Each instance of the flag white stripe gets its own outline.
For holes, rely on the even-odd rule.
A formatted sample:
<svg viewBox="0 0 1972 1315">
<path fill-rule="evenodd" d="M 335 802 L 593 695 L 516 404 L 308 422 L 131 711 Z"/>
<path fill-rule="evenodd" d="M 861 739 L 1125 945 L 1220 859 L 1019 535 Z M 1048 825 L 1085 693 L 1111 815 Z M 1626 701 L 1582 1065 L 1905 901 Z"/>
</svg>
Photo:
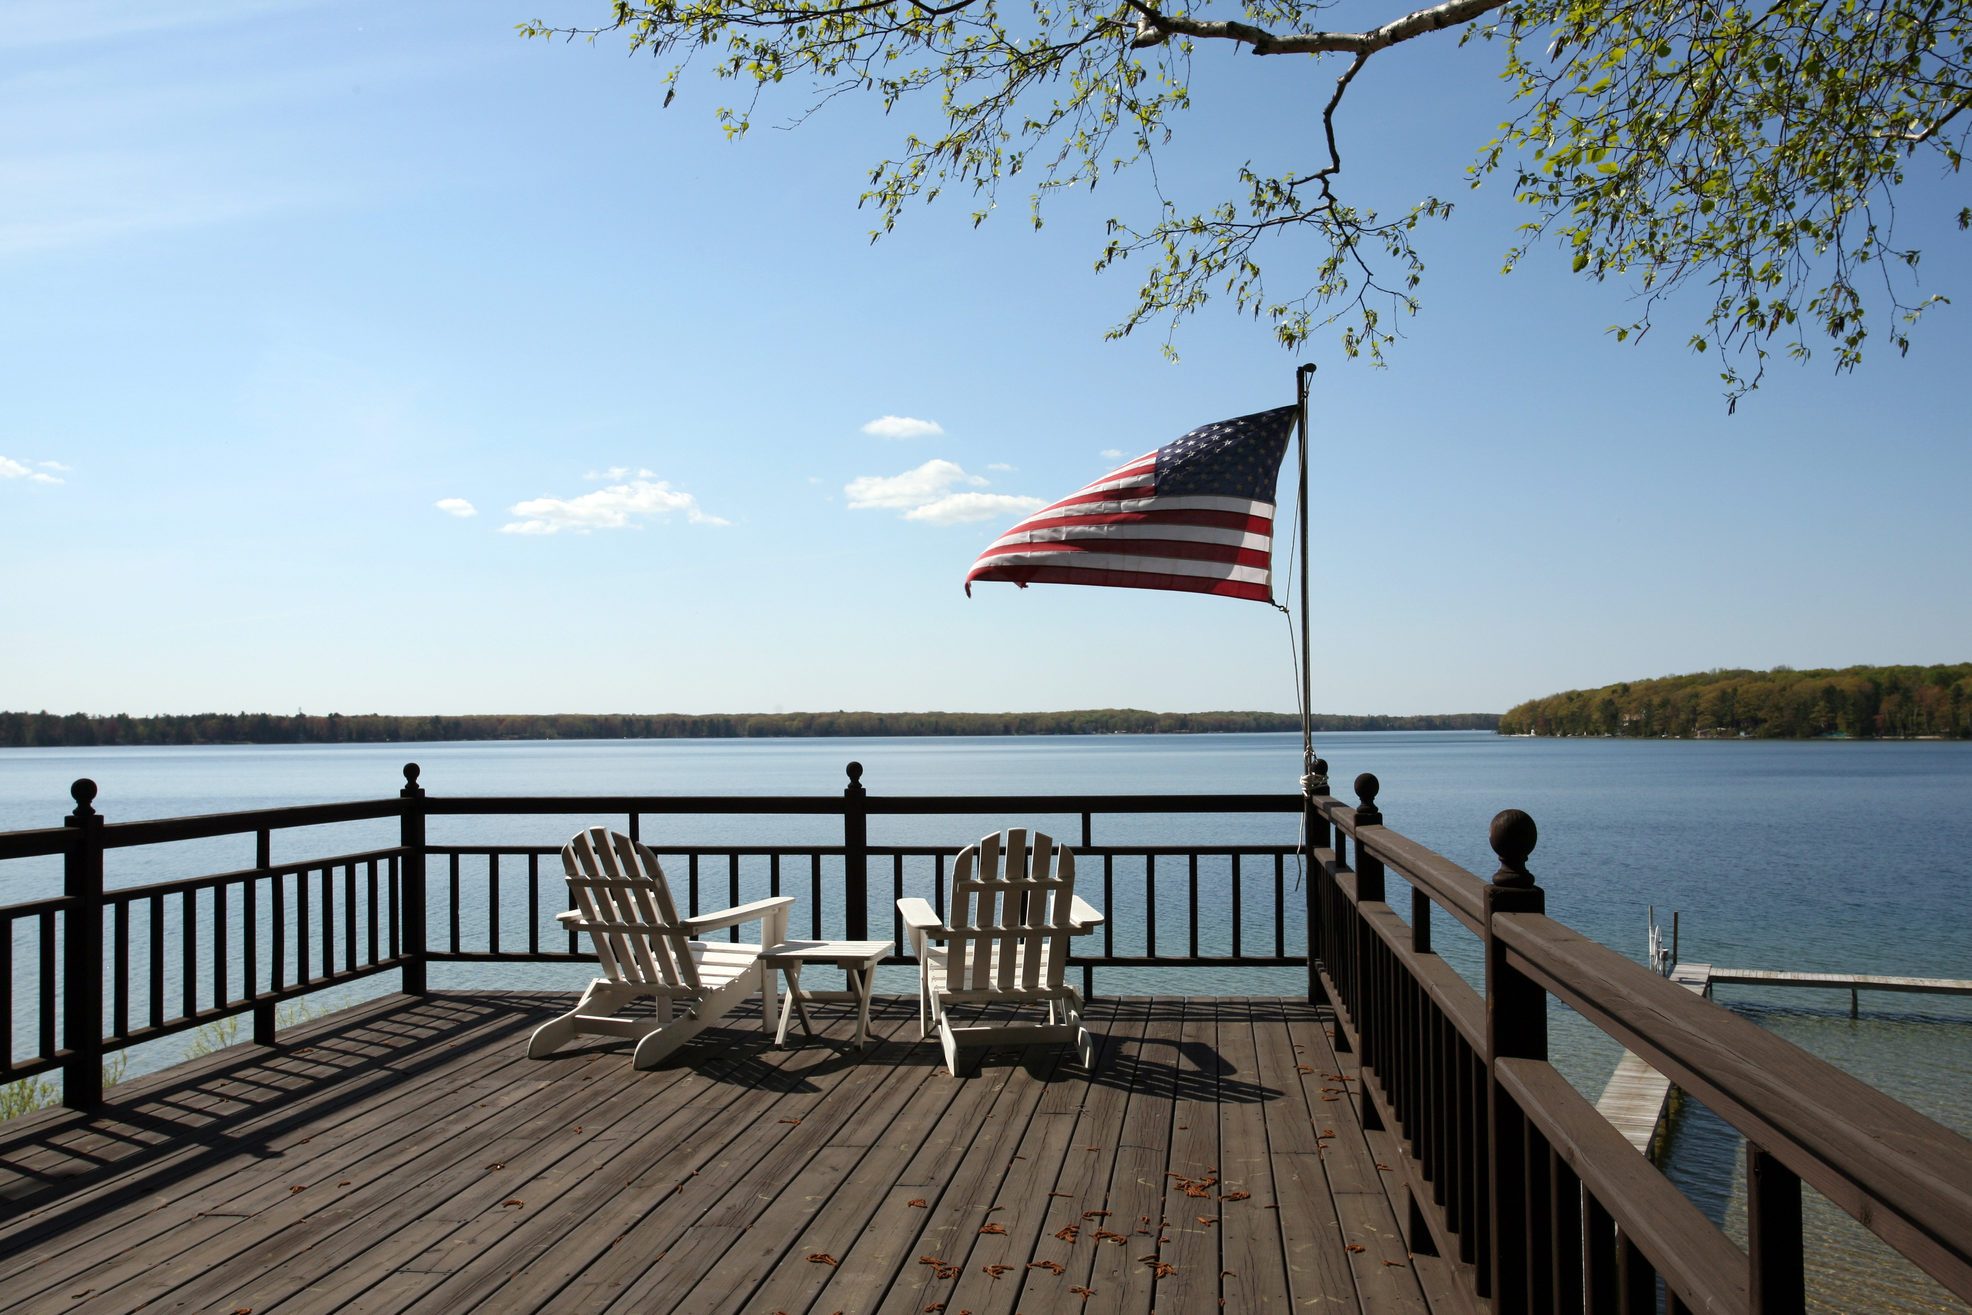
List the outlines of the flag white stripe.
<svg viewBox="0 0 1972 1315">
<path fill-rule="evenodd" d="M 1144 498 L 1099 501 L 1072 505 L 1056 504 L 1026 518 L 1020 524 L 1066 517 L 1111 515 L 1121 512 L 1166 511 L 1224 511 L 1272 520 L 1275 504 L 1234 497 L 1212 496 L 1153 496 Z"/>
<path fill-rule="evenodd" d="M 1012 531 L 992 543 L 987 552 L 1009 544 L 1059 541 L 1071 538 L 1086 540 L 1098 537 L 1105 539 L 1143 539 L 1206 543 L 1268 552 L 1271 544 L 1271 535 L 1210 527 L 1131 522 L 1114 524 L 1055 527 Z"/>
<path fill-rule="evenodd" d="M 992 558 L 992 568 L 1012 566 L 1049 566 L 1072 570 L 1102 571 L 1107 570 L 1229 580 L 1264 585 L 1269 584 L 1269 572 L 1263 568 L 1181 559 L 1113 553 L 1068 553 L 1057 550 L 1031 553 L 1011 553 Z"/>
</svg>

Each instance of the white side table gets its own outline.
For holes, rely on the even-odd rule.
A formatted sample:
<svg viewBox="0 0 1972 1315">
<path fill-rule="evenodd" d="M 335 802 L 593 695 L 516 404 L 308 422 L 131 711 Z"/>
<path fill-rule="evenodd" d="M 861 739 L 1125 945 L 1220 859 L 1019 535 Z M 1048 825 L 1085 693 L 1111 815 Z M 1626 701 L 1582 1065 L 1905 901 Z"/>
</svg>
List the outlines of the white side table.
<svg viewBox="0 0 1972 1315">
<path fill-rule="evenodd" d="M 858 1007 L 856 1044 L 859 1051 L 865 1047 L 875 967 L 894 949 L 891 941 L 829 941 L 787 940 L 765 948 L 759 956 L 763 971 L 781 971 L 787 987 L 775 1040 L 776 1047 L 784 1046 L 791 1013 L 798 1013 L 805 1035 L 814 1034 L 805 1006 L 809 1001 L 853 1003 Z M 850 985 L 850 990 L 803 992 L 800 983 L 801 967 L 808 963 L 832 964 L 844 970 Z"/>
</svg>

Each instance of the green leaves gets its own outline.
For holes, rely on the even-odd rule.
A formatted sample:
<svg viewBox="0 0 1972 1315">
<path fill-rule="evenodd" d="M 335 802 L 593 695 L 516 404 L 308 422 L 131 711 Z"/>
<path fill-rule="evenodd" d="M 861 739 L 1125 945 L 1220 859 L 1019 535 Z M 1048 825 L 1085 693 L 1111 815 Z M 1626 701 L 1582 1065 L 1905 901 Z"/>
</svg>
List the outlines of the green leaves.
<svg viewBox="0 0 1972 1315">
<path fill-rule="evenodd" d="M 1619 342 L 1642 338 L 1662 300 L 1688 287 L 1704 319 L 1692 349 L 1720 352 L 1729 397 L 1758 386 L 1774 338 L 1796 359 L 1826 341 L 1840 370 L 1861 361 L 1867 318 L 1893 312 L 1892 346 L 1908 349 L 1907 328 L 1942 296 L 1915 296 L 1916 251 L 1895 243 L 1896 191 L 1920 154 L 1957 171 L 1972 127 L 1972 0 L 1764 0 L 1752 7 L 1655 0 L 1464 0 L 1373 18 L 1385 40 L 1366 49 L 1364 35 L 1320 31 L 1328 0 L 1196 0 L 1187 8 L 1129 0 L 613 0 L 611 26 L 592 32 L 519 24 L 526 37 L 612 35 L 666 63 L 667 104 L 692 60 L 752 92 L 716 117 L 729 138 L 745 135 L 761 98 L 798 85 L 797 122 L 839 97 L 873 97 L 888 112 L 916 103 L 929 125 L 872 168 L 859 203 L 875 210 L 874 240 L 891 231 L 905 210 L 960 187 L 976 227 L 997 209 L 999 189 L 1018 180 L 1034 228 L 1058 189 L 1083 189 L 1155 159 L 1190 107 L 1190 57 L 1200 43 L 1227 42 L 1270 55 L 1266 70 L 1297 95 L 1305 79 L 1334 88 L 1319 120 L 1288 146 L 1298 166 L 1231 169 L 1226 194 L 1192 211 L 1164 201 L 1152 214 L 1111 220 L 1097 271 L 1136 257 L 1142 274 L 1133 305 L 1109 336 L 1162 325 L 1168 352 L 1180 322 L 1218 298 L 1261 321 L 1290 349 L 1332 325 L 1346 354 L 1380 362 L 1403 317 L 1415 313 L 1425 263 L 1413 242 L 1423 220 L 1449 218 L 1452 207 L 1434 198 L 1386 219 L 1346 198 L 1334 112 L 1363 63 L 1451 24 L 1473 51 L 1494 41 L 1520 111 L 1480 148 L 1466 175 L 1470 185 L 1511 167 L 1514 196 L 1533 213 L 1502 264 L 1509 271 L 1550 232 L 1566 247 L 1572 270 L 1593 279 L 1630 278 L 1644 298 L 1641 316 L 1615 333 Z M 1862 268 L 1872 267 L 1868 299 L 1856 289 Z M 1322 52 L 1346 54 L 1349 64 L 1321 63 Z"/>
</svg>

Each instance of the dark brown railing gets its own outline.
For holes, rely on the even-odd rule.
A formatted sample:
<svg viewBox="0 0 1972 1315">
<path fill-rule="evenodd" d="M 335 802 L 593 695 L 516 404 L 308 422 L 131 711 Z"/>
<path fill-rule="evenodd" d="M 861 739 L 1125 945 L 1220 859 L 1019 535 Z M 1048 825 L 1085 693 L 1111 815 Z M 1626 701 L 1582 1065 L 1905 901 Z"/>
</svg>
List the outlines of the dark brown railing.
<svg viewBox="0 0 1972 1315">
<path fill-rule="evenodd" d="M 570 906 L 558 861 L 561 835 L 532 844 L 428 843 L 429 822 L 525 816 L 608 821 L 643 839 L 646 818 L 835 818 L 840 844 L 655 843 L 694 912 L 802 884 L 811 934 L 868 938 L 874 865 L 879 919 L 903 946 L 894 903 L 907 894 L 928 896 L 942 911 L 947 862 L 972 833 L 939 843 L 871 844 L 871 817 L 976 817 L 985 830 L 1009 818 L 1070 820 L 1086 883 L 1097 868 L 1105 907 L 1126 911 L 1106 924 L 1099 947 L 1076 959 L 1091 995 L 1096 968 L 1284 968 L 1306 966 L 1305 896 L 1288 874 L 1300 847 L 1293 843 L 1160 845 L 1097 840 L 1097 819 L 1134 816 L 1300 814 L 1304 801 L 1293 795 L 869 796 L 855 762 L 840 796 L 427 796 L 414 763 L 397 798 L 111 824 L 95 811 L 96 784 L 78 780 L 64 828 L 0 834 L 0 859 L 62 856 L 63 895 L 0 906 L 0 1013 L 9 1029 L 0 1053 L 0 1084 L 61 1070 L 64 1103 L 83 1109 L 100 1101 L 103 1058 L 127 1047 L 251 1012 L 255 1042 L 272 1043 L 280 1002 L 396 968 L 408 993 L 427 990 L 429 964 L 454 962 L 587 962 L 591 957 L 552 917 Z M 230 836 L 254 839 L 254 862 L 238 870 L 105 889 L 104 852 Z M 396 818 L 399 844 L 295 862 L 273 862 L 273 835 L 285 830 Z M 1198 916 L 1201 866 L 1226 868 L 1234 914 L 1226 947 L 1202 939 Z M 25 1055 L 16 1049 L 14 945 L 24 923 L 35 946 L 33 1046 Z"/>
<path fill-rule="evenodd" d="M 1356 778 L 1357 805 L 1345 805 L 1318 787 L 1311 833 L 1320 904 L 1313 919 L 1318 975 L 1337 1012 L 1337 1042 L 1356 1054 L 1365 1126 L 1394 1145 L 1389 1160 L 1407 1201 L 1410 1248 L 1450 1259 L 1471 1288 L 1500 1311 L 1639 1312 L 1668 1312 L 1799 1312 L 1805 1309 L 1801 1185 L 1805 1181 L 1962 1299 L 1972 1299 L 1972 1143 L 1819 1059 L 1545 916 L 1544 894 L 1527 867 L 1538 833 L 1528 815 L 1511 809 L 1495 817 L 1489 838 L 1502 866 L 1488 882 L 1384 826 L 1374 775 Z M 1549 996 L 1571 1007 L 1746 1137 L 1749 1249 L 1743 1253 L 1609 1124 L 1546 1060 Z M 1484 954 L 1483 997 L 1433 950 L 1434 909 L 1480 938 Z M 1390 903 L 1389 877 L 1408 886 L 1408 919 Z"/>
<path fill-rule="evenodd" d="M 810 933 L 867 937 L 873 893 L 883 919 L 905 893 L 942 901 L 946 860 L 957 844 L 870 843 L 871 817 L 1075 818 L 1082 878 L 1112 917 L 1082 965 L 1086 984 L 1095 968 L 1306 967 L 1310 998 L 1334 1005 L 1336 1044 L 1355 1056 L 1362 1117 L 1404 1202 L 1411 1249 L 1447 1258 L 1470 1290 L 1501 1312 L 1656 1312 L 1713 1312 L 1797 1312 L 1804 1308 L 1800 1185 L 1808 1183 L 1957 1295 L 1972 1300 L 1972 1144 L 1814 1057 L 1544 916 L 1544 895 L 1526 866 L 1537 839 L 1533 820 L 1511 809 L 1495 818 L 1490 839 L 1502 866 L 1489 882 L 1383 825 L 1374 776 L 1358 777 L 1355 806 L 1330 797 L 1319 763 L 1308 795 L 869 797 L 855 763 L 841 797 L 427 797 L 411 764 L 397 798 L 117 824 L 96 814 L 94 783 L 80 781 L 64 828 L 0 834 L 0 860 L 62 857 L 63 894 L 0 906 L 0 1015 L 9 1020 L 0 1083 L 60 1069 L 66 1104 L 99 1103 L 103 1056 L 137 1042 L 251 1012 L 256 1042 L 273 1041 L 276 1004 L 296 995 L 393 969 L 420 994 L 431 962 L 585 960 L 551 918 L 566 902 L 551 843 L 429 843 L 429 820 L 540 815 L 616 819 L 639 837 L 646 817 L 834 817 L 840 844 L 658 843 L 683 874 L 692 909 L 762 893 L 806 893 Z M 1740 1251 L 1546 1062 L 1548 1001 L 1563 1001 L 1746 1136 L 1750 1247 Z M 1310 880 L 1293 889 L 1302 851 L 1295 844 L 1134 843 L 1098 833 L 1098 818 L 1301 813 Z M 225 836 L 253 837 L 254 864 L 239 870 L 105 890 L 106 851 Z M 272 835 L 295 828 L 397 818 L 398 844 L 301 862 L 273 862 Z M 1483 990 L 1470 985 L 1433 947 L 1444 918 L 1474 935 L 1483 953 Z M 1215 946 L 1199 920 L 1202 885 L 1230 873 L 1230 942 Z M 36 986 L 31 1054 L 17 1055 L 12 1022 L 17 980 Z M 17 979 L 16 942 L 34 947 L 35 969 Z M 1408 918 L 1390 902 L 1393 879 L 1407 888 Z"/>
</svg>

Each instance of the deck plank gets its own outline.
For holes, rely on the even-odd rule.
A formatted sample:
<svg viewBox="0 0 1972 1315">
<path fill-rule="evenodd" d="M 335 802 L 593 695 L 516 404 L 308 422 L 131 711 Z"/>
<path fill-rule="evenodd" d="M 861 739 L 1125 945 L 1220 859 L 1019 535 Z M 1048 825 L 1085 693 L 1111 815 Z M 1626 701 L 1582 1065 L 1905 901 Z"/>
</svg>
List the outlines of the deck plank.
<svg viewBox="0 0 1972 1315">
<path fill-rule="evenodd" d="M 850 1048 L 851 1019 L 819 1015 L 817 1039 L 775 1051 L 760 1037 L 757 1011 L 699 1039 L 654 1073 L 633 1070 L 623 1044 L 605 1041 L 529 1061 L 524 1037 L 566 997 L 507 993 L 391 999 L 312 1023 L 279 1049 L 240 1047 L 128 1086 L 98 1115 L 42 1115 L 0 1131 L 0 1179 L 27 1198 L 0 1204 L 0 1310 L 252 1309 L 287 1313 L 604 1309 L 919 1315 L 928 1305 L 989 1315 L 1048 1309 L 1101 1311 L 1345 1309 L 1424 1311 L 1421 1259 L 1406 1258 L 1374 1138 L 1364 1134 L 1315 1010 L 1298 1000 L 1110 999 L 1090 1006 L 1098 1062 L 1085 1074 L 1066 1047 L 990 1054 L 981 1072 L 953 1080 L 934 1042 L 920 1041 L 914 1001 L 879 998 L 869 1050 Z M 958 1267 L 943 1279 L 921 1255 Z M 1187 1197 L 1178 1178 L 1212 1187 Z"/>
</svg>

